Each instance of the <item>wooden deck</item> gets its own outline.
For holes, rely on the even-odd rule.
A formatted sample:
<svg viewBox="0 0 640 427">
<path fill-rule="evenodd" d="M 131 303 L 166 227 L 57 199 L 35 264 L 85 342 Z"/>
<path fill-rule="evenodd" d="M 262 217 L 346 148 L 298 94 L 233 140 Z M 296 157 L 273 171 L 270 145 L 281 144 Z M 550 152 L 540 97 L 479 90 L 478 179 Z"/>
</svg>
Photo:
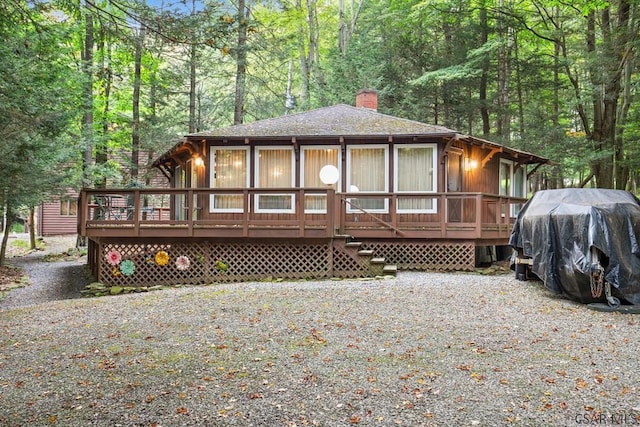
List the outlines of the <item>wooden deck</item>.
<svg viewBox="0 0 640 427">
<path fill-rule="evenodd" d="M 473 241 L 477 245 L 507 245 L 516 211 L 527 200 L 480 193 L 347 193 L 337 193 L 331 189 L 282 188 L 278 189 L 136 189 L 82 190 L 79 201 L 78 234 L 94 239 L 107 238 L 160 238 L 180 239 L 197 238 L 220 239 L 253 239 L 257 238 L 302 239 L 332 238 L 341 235 L 349 235 L 359 239 L 424 239 L 442 241 Z M 278 211 L 258 210 L 258 197 L 263 195 L 288 196 L 291 204 Z M 234 210 L 216 210 L 212 200 L 216 196 L 235 196 L 243 205 Z M 432 212 L 416 212 L 398 209 L 408 204 L 404 200 L 430 205 Z M 311 197 L 322 206 L 305 212 L 305 201 Z M 360 207 L 363 200 L 380 207 L 377 211 Z"/>
</svg>

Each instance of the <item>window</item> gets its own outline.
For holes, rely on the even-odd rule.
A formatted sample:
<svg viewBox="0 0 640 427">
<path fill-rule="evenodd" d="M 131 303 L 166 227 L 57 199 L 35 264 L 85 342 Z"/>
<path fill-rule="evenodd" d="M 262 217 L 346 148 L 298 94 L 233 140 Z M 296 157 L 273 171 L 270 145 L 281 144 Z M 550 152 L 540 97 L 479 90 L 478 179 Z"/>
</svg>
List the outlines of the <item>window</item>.
<svg viewBox="0 0 640 427">
<path fill-rule="evenodd" d="M 286 147 L 258 147 L 256 150 L 256 188 L 293 188 L 294 184 L 294 161 L 292 148 Z M 294 198 L 294 194 L 258 194 L 256 197 L 256 212 L 271 212 L 294 213 L 295 205 Z"/>
<path fill-rule="evenodd" d="M 231 148 L 211 147 L 211 165 L 211 187 L 216 189 L 243 188 L 249 188 L 248 173 L 248 159 L 249 151 L 245 148 Z M 218 194 L 211 196 L 210 203 L 210 212 L 243 212 L 243 194 Z"/>
<path fill-rule="evenodd" d="M 395 147 L 395 191 L 398 193 L 424 193 L 426 194 L 435 192 L 437 179 L 436 146 L 433 144 L 423 145 L 399 145 Z M 436 200 L 430 197 L 414 197 L 409 198 L 399 198 L 397 209 L 398 213 L 432 213 L 436 211 Z"/>
<path fill-rule="evenodd" d="M 499 194 L 503 196 L 510 196 L 511 194 L 512 167 L 513 163 L 509 161 L 504 160 L 500 160 L 500 177 L 499 175 L 500 183 Z"/>
<path fill-rule="evenodd" d="M 500 182 L 499 195 L 521 198 L 526 198 L 526 165 L 518 165 L 511 161 L 500 159 Z M 514 218 L 518 213 L 522 206 L 522 204 L 512 204 L 510 210 L 510 215 Z"/>
<path fill-rule="evenodd" d="M 327 165 L 332 165 L 339 169 L 339 155 L 340 151 L 338 148 L 322 147 L 303 147 L 301 161 L 301 185 L 306 188 L 324 188 L 328 186 L 320 180 L 320 170 Z M 304 202 L 306 213 L 326 213 L 327 200 L 325 194 L 307 194 Z M 339 188 L 339 181 L 331 186 L 334 190 Z"/>
<path fill-rule="evenodd" d="M 60 200 L 60 216 L 76 216 L 77 214 L 77 201 L 78 200 L 65 198 Z"/>
<path fill-rule="evenodd" d="M 366 192 L 370 193 L 379 192 L 383 193 L 388 191 L 388 151 L 386 147 L 363 145 L 365 146 L 349 146 L 347 153 L 348 180 L 347 184 L 348 192 L 352 193 L 357 192 Z M 353 198 L 349 200 L 348 212 L 358 212 L 362 209 L 367 211 L 376 212 L 388 212 L 388 198 Z"/>
<path fill-rule="evenodd" d="M 185 220 L 186 206 L 185 202 L 186 198 L 184 194 L 176 194 L 173 201 L 174 207 L 174 215 L 176 220 L 180 221 Z M 186 172 L 182 166 L 176 166 L 174 178 L 175 182 L 175 188 L 181 189 L 186 187 Z"/>
</svg>

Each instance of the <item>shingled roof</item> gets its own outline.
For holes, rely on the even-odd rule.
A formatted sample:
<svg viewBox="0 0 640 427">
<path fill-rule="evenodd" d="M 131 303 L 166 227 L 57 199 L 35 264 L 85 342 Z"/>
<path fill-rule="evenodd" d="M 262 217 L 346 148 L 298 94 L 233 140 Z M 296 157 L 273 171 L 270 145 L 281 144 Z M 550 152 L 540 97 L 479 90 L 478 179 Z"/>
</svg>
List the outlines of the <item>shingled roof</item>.
<svg viewBox="0 0 640 427">
<path fill-rule="evenodd" d="M 226 141 L 235 139 L 254 140 L 281 140 L 331 138 L 374 138 L 379 139 L 389 137 L 420 137 L 443 138 L 447 140 L 460 140 L 470 144 L 479 145 L 492 150 L 510 153 L 524 163 L 546 163 L 548 159 L 529 153 L 503 146 L 493 142 L 460 133 L 442 126 L 428 124 L 380 113 L 372 109 L 339 104 L 304 112 L 256 121 L 251 123 L 230 126 L 214 130 L 185 135 L 185 138 L 155 161 L 153 166 L 158 166 L 178 152 L 186 145 L 198 140 L 221 140 Z"/>
<path fill-rule="evenodd" d="M 215 130 L 188 135 L 186 137 L 226 137 L 230 138 L 283 137 L 287 138 L 291 137 L 348 136 L 424 135 L 447 136 L 455 136 L 456 132 L 447 128 L 387 115 L 365 108 L 359 108 L 343 104 L 336 105 L 284 116 L 256 121 L 251 123 L 231 126 Z"/>
</svg>

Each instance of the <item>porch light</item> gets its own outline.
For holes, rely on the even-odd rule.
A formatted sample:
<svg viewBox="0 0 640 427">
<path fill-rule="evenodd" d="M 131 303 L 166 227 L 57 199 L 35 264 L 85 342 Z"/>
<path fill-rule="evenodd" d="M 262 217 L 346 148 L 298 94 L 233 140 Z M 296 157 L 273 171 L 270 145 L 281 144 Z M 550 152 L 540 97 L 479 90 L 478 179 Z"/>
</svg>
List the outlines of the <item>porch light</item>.
<svg viewBox="0 0 640 427">
<path fill-rule="evenodd" d="M 202 167 L 204 166 L 204 162 L 202 158 L 199 156 L 195 156 L 194 161 L 195 159 L 195 165 L 198 167 Z"/>
<path fill-rule="evenodd" d="M 319 173 L 320 180 L 326 185 L 330 186 L 335 184 L 338 180 L 339 176 L 339 170 L 333 165 L 329 164 L 322 167 Z"/>
<path fill-rule="evenodd" d="M 464 162 L 464 170 L 468 172 L 477 168 L 478 166 L 478 162 L 477 160 L 465 157 Z"/>
</svg>

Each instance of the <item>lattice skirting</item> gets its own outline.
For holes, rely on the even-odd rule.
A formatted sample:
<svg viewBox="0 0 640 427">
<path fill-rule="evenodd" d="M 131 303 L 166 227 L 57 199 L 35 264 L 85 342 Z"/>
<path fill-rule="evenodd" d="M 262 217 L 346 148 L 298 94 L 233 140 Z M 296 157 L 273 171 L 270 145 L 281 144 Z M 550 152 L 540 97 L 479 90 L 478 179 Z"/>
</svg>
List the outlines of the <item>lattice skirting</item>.
<svg viewBox="0 0 640 427">
<path fill-rule="evenodd" d="M 371 258 L 385 258 L 386 264 L 395 264 L 399 270 L 473 270 L 475 266 L 475 248 L 473 242 L 452 243 L 412 241 L 363 241 L 360 247 L 351 247 L 342 239 L 294 242 L 270 239 L 262 241 L 224 242 L 200 241 L 170 242 L 154 240 L 145 241 L 89 241 L 88 262 L 96 279 L 108 286 L 136 287 L 162 285 L 223 283 L 247 281 L 258 281 L 272 278 L 307 279 L 334 277 L 351 278 L 375 275 L 372 271 Z M 359 250 L 373 250 L 373 255 L 362 255 Z"/>
<path fill-rule="evenodd" d="M 448 271 L 472 271 L 475 267 L 475 245 L 473 241 L 447 242 L 403 241 L 363 241 L 362 248 L 372 250 L 376 257 L 384 257 L 387 264 L 395 264 L 399 270 L 425 270 Z"/>
<path fill-rule="evenodd" d="M 108 286 L 143 286 L 189 284 L 223 283 L 262 280 L 270 278 L 325 278 L 332 275 L 331 241 L 293 243 L 289 241 L 281 242 L 271 240 L 263 242 L 225 242 L 193 241 L 181 243 L 149 242 L 101 242 L 94 245 L 95 255 L 88 259 L 98 264 L 91 267 L 97 280 Z"/>
</svg>

